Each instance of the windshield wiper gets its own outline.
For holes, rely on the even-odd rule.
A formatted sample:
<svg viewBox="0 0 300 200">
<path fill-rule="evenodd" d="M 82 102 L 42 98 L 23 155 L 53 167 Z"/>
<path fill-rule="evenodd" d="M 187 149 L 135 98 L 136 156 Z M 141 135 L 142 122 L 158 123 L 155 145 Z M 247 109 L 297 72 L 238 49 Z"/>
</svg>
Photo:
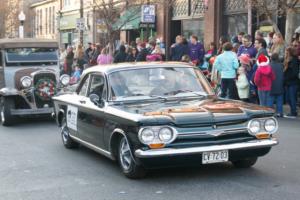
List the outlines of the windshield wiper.
<svg viewBox="0 0 300 200">
<path fill-rule="evenodd" d="M 182 93 L 191 93 L 197 96 L 204 97 L 202 96 L 207 96 L 207 94 L 203 92 L 198 91 L 198 92 L 190 90 L 176 90 L 174 91 L 168 92 L 163 95 L 166 95 L 171 94 L 176 95 Z"/>
</svg>

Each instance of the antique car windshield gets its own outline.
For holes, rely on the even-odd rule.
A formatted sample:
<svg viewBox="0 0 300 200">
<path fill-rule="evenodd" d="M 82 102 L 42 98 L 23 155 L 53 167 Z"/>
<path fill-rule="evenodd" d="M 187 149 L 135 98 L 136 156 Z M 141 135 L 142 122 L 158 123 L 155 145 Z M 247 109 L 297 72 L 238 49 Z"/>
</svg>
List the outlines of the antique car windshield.
<svg viewBox="0 0 300 200">
<path fill-rule="evenodd" d="M 5 55 L 6 63 L 7 66 L 19 66 L 38 65 L 52 65 L 57 63 L 58 59 L 57 49 L 55 48 L 11 48 L 4 50 L 6 51 Z"/>
<path fill-rule="evenodd" d="M 111 73 L 108 77 L 110 88 L 110 97 L 109 99 L 113 101 L 140 100 L 158 98 L 181 97 L 190 97 L 205 96 L 210 92 L 205 90 L 203 83 L 206 82 L 202 79 L 204 79 L 196 69 L 191 67 L 164 67 L 160 68 L 148 68 L 128 70 L 120 71 Z"/>
</svg>

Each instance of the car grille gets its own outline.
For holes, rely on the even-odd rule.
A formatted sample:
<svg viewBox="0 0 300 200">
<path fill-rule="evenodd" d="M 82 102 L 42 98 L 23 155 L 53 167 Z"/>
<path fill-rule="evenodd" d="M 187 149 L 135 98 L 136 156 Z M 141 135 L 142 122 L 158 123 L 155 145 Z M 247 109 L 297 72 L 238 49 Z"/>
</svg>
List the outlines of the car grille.
<svg viewBox="0 0 300 200">
<path fill-rule="evenodd" d="M 236 128 L 226 128 L 216 129 L 208 128 L 207 126 L 207 129 L 202 131 L 179 132 L 177 138 L 173 143 L 168 145 L 168 146 L 172 147 L 187 146 L 191 147 L 196 146 L 203 146 L 214 145 L 229 144 L 239 142 L 244 142 L 249 141 L 255 139 L 255 137 L 249 134 L 247 128 L 242 127 Z"/>
<path fill-rule="evenodd" d="M 52 107 L 52 104 L 51 97 L 55 95 L 57 86 L 57 83 L 55 74 L 47 72 L 48 73 L 39 73 L 35 75 L 33 79 L 34 91 L 34 95 L 37 108 L 42 108 L 47 106 Z"/>
</svg>

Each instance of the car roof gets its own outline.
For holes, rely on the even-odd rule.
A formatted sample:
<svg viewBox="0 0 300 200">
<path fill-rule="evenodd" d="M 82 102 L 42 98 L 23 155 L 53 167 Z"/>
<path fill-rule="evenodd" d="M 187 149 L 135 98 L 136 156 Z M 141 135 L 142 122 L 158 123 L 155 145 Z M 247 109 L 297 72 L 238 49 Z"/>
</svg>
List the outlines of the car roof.
<svg viewBox="0 0 300 200">
<path fill-rule="evenodd" d="M 129 63 L 123 63 L 104 65 L 99 65 L 88 68 L 83 71 L 83 75 L 94 72 L 100 72 L 104 74 L 108 74 L 113 72 L 127 70 L 135 69 L 148 68 L 152 68 L 171 67 L 195 67 L 192 65 L 187 63 L 179 62 L 131 62 Z"/>
<path fill-rule="evenodd" d="M 0 48 L 13 48 L 32 47 L 43 47 L 58 48 L 58 43 L 56 40 L 46 39 L 25 38 L 3 38 L 5 39 L 0 39 Z"/>
</svg>

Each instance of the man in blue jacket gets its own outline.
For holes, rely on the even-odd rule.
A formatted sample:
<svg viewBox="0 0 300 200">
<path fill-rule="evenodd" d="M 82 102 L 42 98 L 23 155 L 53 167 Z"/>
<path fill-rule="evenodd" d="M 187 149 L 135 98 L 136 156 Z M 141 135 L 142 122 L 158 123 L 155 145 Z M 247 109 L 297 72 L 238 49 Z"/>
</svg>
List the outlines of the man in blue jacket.
<svg viewBox="0 0 300 200">
<path fill-rule="evenodd" d="M 232 50 L 232 45 L 229 41 L 223 45 L 223 48 L 224 52 L 218 56 L 217 57 L 214 63 L 214 66 L 221 75 L 221 97 L 223 98 L 227 97 L 227 92 L 230 99 L 234 99 L 234 89 L 235 85 L 236 71 L 239 65 L 237 56 L 236 55 Z"/>
</svg>

